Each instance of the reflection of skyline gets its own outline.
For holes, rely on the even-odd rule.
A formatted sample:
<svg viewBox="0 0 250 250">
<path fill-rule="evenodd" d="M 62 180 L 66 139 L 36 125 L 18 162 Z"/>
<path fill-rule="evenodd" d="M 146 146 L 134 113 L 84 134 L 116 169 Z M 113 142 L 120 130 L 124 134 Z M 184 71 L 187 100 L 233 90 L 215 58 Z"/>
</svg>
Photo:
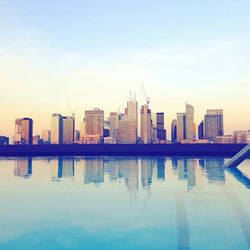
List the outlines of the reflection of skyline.
<svg viewBox="0 0 250 250">
<path fill-rule="evenodd" d="M 27 178 L 31 177 L 32 173 L 32 157 L 29 157 L 25 158 L 21 158 L 17 159 L 16 164 L 14 170 L 14 176 L 18 176 L 22 177 Z"/>
<path fill-rule="evenodd" d="M 53 159 L 52 164 L 51 173 L 51 177 L 53 181 L 58 181 L 62 178 L 73 178 L 75 173 L 74 172 L 74 157 L 62 157 L 60 156 L 56 158 L 58 159 Z"/>
<path fill-rule="evenodd" d="M 207 176 L 209 182 L 212 183 L 217 184 L 221 184 L 225 182 L 225 171 L 223 167 L 224 163 L 225 162 L 223 158 L 213 159 L 215 158 L 206 158 L 205 161 L 206 176 Z"/>
<path fill-rule="evenodd" d="M 85 165 L 84 170 L 84 184 L 92 183 L 99 184 L 104 182 L 104 162 L 103 158 L 91 159 L 93 158 L 85 158 L 84 161 Z"/>
<path fill-rule="evenodd" d="M 142 158 L 141 161 L 141 183 L 143 188 L 150 188 L 150 187 L 152 183 L 152 170 L 153 164 L 152 159 Z"/>
</svg>

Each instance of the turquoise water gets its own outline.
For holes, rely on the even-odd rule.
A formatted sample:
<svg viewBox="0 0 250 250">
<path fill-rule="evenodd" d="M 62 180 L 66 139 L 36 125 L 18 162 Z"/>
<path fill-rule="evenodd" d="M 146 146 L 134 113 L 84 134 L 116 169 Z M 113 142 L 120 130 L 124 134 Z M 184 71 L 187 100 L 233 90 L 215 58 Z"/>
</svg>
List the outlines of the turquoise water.
<svg viewBox="0 0 250 250">
<path fill-rule="evenodd" d="M 223 249 L 235 249 L 239 250 L 250 249 L 250 160 L 244 161 L 237 170 L 228 172 L 221 167 L 227 159 L 221 158 L 145 157 L 66 157 L 38 158 L 0 158 L 0 249 L 26 249 L 116 249 Z"/>
</svg>

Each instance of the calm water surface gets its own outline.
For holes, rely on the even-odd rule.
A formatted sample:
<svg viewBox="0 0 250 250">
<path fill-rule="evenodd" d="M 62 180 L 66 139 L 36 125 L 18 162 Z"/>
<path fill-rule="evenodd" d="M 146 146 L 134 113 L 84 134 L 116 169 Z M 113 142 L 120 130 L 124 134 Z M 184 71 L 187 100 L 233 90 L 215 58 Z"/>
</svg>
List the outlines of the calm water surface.
<svg viewBox="0 0 250 250">
<path fill-rule="evenodd" d="M 223 170 L 222 166 L 227 159 L 221 158 L 210 158 L 126 157 L 56 157 L 52 158 L 0 158 L 0 250 L 11 249 L 107 249 L 111 250 L 128 249 L 235 249 L 239 250 L 250 249 L 250 160 L 245 161 L 234 171 Z"/>
</svg>

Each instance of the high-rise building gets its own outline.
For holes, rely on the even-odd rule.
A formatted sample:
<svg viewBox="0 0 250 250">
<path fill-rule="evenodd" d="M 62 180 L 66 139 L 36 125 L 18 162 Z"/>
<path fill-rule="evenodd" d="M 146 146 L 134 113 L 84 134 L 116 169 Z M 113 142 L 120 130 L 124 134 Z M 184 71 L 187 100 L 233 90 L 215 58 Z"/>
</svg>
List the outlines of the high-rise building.
<svg viewBox="0 0 250 250">
<path fill-rule="evenodd" d="M 15 137 L 14 144 L 32 144 L 33 134 L 33 120 L 29 118 L 19 118 L 15 120 Z"/>
<path fill-rule="evenodd" d="M 204 124 L 203 119 L 198 126 L 198 138 L 199 140 L 203 140 L 204 138 Z"/>
<path fill-rule="evenodd" d="M 66 144 L 70 144 L 74 143 L 74 139 L 75 123 L 75 117 L 73 116 L 63 116 L 63 143 Z"/>
<path fill-rule="evenodd" d="M 115 139 L 117 138 L 118 132 L 118 123 L 119 119 L 118 114 L 117 112 L 111 112 L 110 115 L 109 125 L 110 131 L 110 137 L 113 137 Z"/>
<path fill-rule="evenodd" d="M 173 119 L 171 125 L 171 141 L 172 143 L 176 143 L 177 141 L 177 120 L 175 119 Z"/>
<path fill-rule="evenodd" d="M 47 129 L 46 129 L 42 131 L 42 135 L 43 143 L 46 144 L 50 144 L 51 142 L 51 131 Z"/>
<path fill-rule="evenodd" d="M 191 105 L 186 103 L 185 121 L 185 139 L 188 141 L 193 141 L 195 139 L 194 122 L 194 107 Z"/>
<path fill-rule="evenodd" d="M 151 143 L 152 123 L 151 120 L 151 111 L 152 110 L 148 109 L 148 105 L 146 105 L 146 104 L 141 107 L 141 139 L 142 143 L 146 144 Z"/>
<path fill-rule="evenodd" d="M 136 139 L 138 136 L 138 103 L 135 98 L 134 96 L 134 99 L 131 99 L 130 97 L 130 101 L 127 102 L 127 117 L 128 117 L 133 120 L 135 121 L 136 129 Z"/>
<path fill-rule="evenodd" d="M 131 117 L 126 117 L 121 120 L 119 120 L 119 129 L 118 138 L 117 142 L 123 144 L 135 144 L 137 140 L 136 135 L 136 122 L 135 120 L 130 118 Z"/>
<path fill-rule="evenodd" d="M 157 136 L 158 140 L 162 141 L 166 140 L 166 130 L 164 128 L 164 112 L 157 112 L 156 117 L 156 122 L 157 132 Z"/>
<path fill-rule="evenodd" d="M 186 127 L 185 124 L 185 113 L 177 113 L 177 123 L 176 121 L 177 127 L 177 142 L 181 142 L 186 138 L 185 133 L 186 129 L 184 128 Z"/>
<path fill-rule="evenodd" d="M 79 130 L 75 130 L 74 133 L 74 138 L 75 142 L 79 143 L 80 141 L 80 131 Z"/>
<path fill-rule="evenodd" d="M 55 113 L 56 114 L 52 114 L 51 121 L 51 143 L 54 144 L 62 144 L 63 142 L 63 118 L 61 114 Z"/>
<path fill-rule="evenodd" d="M 216 140 L 216 136 L 220 136 L 224 135 L 223 113 L 223 110 L 221 109 L 216 109 L 212 110 L 207 110 L 207 112 L 204 118 L 205 132 L 205 139 L 209 140 L 210 141 L 214 141 Z"/>
<path fill-rule="evenodd" d="M 8 145 L 9 143 L 9 137 L 4 136 L 0 136 L 0 145 Z"/>
<path fill-rule="evenodd" d="M 250 143 L 250 130 L 246 131 L 234 131 L 233 135 L 234 139 L 234 142 L 237 143 Z"/>
<path fill-rule="evenodd" d="M 99 109 L 100 108 L 96 108 L 92 110 L 86 110 L 85 113 L 85 119 L 84 117 L 85 125 L 85 134 L 103 136 L 104 122 L 104 111 Z"/>
</svg>

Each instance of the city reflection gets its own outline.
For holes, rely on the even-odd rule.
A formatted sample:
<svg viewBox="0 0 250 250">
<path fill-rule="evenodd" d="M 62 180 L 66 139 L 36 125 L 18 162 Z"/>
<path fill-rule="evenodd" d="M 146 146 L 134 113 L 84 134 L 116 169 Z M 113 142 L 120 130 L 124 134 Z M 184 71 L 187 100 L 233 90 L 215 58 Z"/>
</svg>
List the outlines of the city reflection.
<svg viewBox="0 0 250 250">
<path fill-rule="evenodd" d="M 52 182 L 53 181 L 59 181 L 63 179 L 64 178 L 73 178 L 75 173 L 73 172 L 75 171 L 74 166 L 74 157 L 57 157 L 57 158 L 52 160 L 51 175 Z"/>
<path fill-rule="evenodd" d="M 18 177 L 28 178 L 32 176 L 32 158 L 30 157 L 26 157 L 28 158 L 19 158 L 16 160 L 16 164 L 14 170 L 14 176 L 20 176 Z"/>
<path fill-rule="evenodd" d="M 177 176 L 178 181 L 187 183 L 187 190 L 191 190 L 195 188 L 198 180 L 196 176 L 198 169 L 206 177 L 209 183 L 214 184 L 222 184 L 226 182 L 225 170 L 221 167 L 224 165 L 224 158 L 201 158 L 197 159 L 185 157 L 175 157 L 171 158 L 157 157 L 129 157 L 125 158 L 119 157 L 85 157 L 81 158 L 69 157 L 56 157 L 54 158 L 42 159 L 42 161 L 50 165 L 51 179 L 53 181 L 60 181 L 64 179 L 73 179 L 75 175 L 75 163 L 84 167 L 77 173 L 83 175 L 84 184 L 93 184 L 98 185 L 108 180 L 112 183 L 116 183 L 120 180 L 124 180 L 125 186 L 131 193 L 131 199 L 135 199 L 140 179 L 140 184 L 143 189 L 150 189 L 154 181 L 155 182 L 167 182 L 166 174 L 168 173 L 166 168 L 168 160 L 172 169 L 172 173 Z M 16 159 L 14 171 L 14 175 L 26 178 L 31 177 L 32 173 L 32 157 L 25 157 Z M 249 178 L 236 169 L 230 173 L 248 188 L 250 184 Z"/>
</svg>

